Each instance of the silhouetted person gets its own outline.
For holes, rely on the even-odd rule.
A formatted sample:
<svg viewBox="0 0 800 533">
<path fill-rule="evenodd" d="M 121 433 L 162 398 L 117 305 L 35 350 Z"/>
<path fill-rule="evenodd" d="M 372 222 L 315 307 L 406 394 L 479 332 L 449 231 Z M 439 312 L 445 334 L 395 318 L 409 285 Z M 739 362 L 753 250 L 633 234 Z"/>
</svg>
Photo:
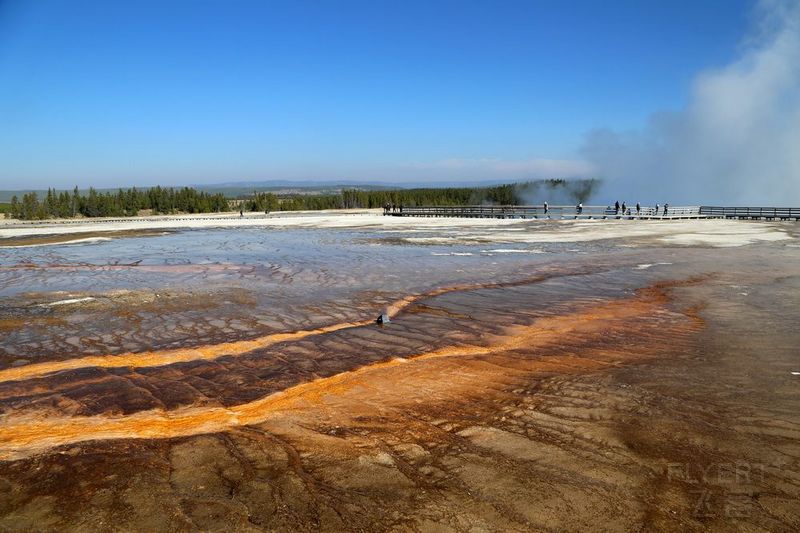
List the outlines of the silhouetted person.
<svg viewBox="0 0 800 533">
<path fill-rule="evenodd" d="M 623 200 L 622 207 L 622 211 L 623 215 L 627 214 L 627 211 L 626 204 Z"/>
<path fill-rule="evenodd" d="M 620 205 L 619 201 L 616 201 L 615 204 L 615 214 L 619 214 L 620 206 Z"/>
<path fill-rule="evenodd" d="M 641 210 L 641 206 L 639 202 L 637 202 L 636 207 L 636 212 L 637 216 L 640 215 Z"/>
<path fill-rule="evenodd" d="M 399 209 L 399 211 L 402 215 L 403 211 L 403 207 L 404 208 L 403 204 L 400 204 Z"/>
<path fill-rule="evenodd" d="M 243 218 L 243 209 L 240 209 L 240 218 Z"/>
<path fill-rule="evenodd" d="M 547 215 L 549 211 L 549 209 L 548 202 L 545 201 L 543 205 L 544 210 L 544 214 Z"/>
<path fill-rule="evenodd" d="M 659 214 L 660 205 L 656 203 L 655 210 L 654 214 L 657 215 Z"/>
<path fill-rule="evenodd" d="M 668 212 L 669 203 L 665 203 L 664 208 L 664 216 L 667 216 Z"/>
<path fill-rule="evenodd" d="M 576 207 L 576 211 L 578 215 L 582 214 L 582 210 L 583 208 L 582 203 L 579 203 Z"/>
</svg>

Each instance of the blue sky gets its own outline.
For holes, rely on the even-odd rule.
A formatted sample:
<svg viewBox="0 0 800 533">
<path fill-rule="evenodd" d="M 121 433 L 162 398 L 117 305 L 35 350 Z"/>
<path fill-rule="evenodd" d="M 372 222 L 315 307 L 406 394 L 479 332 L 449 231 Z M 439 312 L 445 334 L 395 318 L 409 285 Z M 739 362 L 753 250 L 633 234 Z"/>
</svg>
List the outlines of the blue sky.
<svg viewBox="0 0 800 533">
<path fill-rule="evenodd" d="M 270 179 L 402 181 L 508 179 L 587 174 L 579 152 L 587 132 L 599 127 L 623 131 L 641 127 L 653 112 L 684 107 L 697 72 L 730 63 L 739 53 L 752 15 L 753 3 L 740 0 L 451 2 L 153 1 L 117 2 L 0 0 L 0 189 L 13 188 L 206 183 Z"/>
</svg>

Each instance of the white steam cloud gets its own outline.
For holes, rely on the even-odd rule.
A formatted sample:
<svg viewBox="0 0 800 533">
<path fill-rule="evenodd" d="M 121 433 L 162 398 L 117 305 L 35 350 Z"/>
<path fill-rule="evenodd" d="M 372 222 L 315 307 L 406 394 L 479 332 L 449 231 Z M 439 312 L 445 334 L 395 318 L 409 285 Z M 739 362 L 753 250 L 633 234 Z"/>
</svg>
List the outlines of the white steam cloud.
<svg viewBox="0 0 800 533">
<path fill-rule="evenodd" d="M 582 153 L 605 182 L 604 197 L 624 199 L 629 202 L 687 204 L 791 205 L 800 207 L 800 1 L 773 1 L 759 3 L 756 31 L 748 40 L 746 48 L 736 61 L 722 69 L 703 72 L 695 78 L 688 105 L 681 111 L 654 114 L 644 130 L 624 133 L 607 130 L 594 130 L 588 134 Z"/>
</svg>

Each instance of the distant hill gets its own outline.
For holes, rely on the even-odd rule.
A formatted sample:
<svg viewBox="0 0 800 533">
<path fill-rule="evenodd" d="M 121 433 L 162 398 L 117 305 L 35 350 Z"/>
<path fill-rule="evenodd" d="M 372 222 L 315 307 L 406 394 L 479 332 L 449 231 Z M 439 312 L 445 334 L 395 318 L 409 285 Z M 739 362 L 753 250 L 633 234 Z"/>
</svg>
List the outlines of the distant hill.
<svg viewBox="0 0 800 533">
<path fill-rule="evenodd" d="M 261 192 L 270 192 L 281 195 L 302 194 L 307 195 L 330 194 L 336 194 L 345 189 L 372 190 L 381 190 L 396 189 L 400 187 L 378 184 L 358 183 L 293 182 L 287 181 L 266 181 L 262 182 L 238 182 L 200 185 L 192 184 L 166 187 L 178 189 L 188 187 L 214 194 L 221 193 L 230 198 L 235 198 L 246 195 L 251 195 L 254 191 Z M 15 194 L 19 198 L 28 193 L 35 192 L 40 197 L 46 196 L 48 189 L 23 189 L 21 190 L 0 190 L 0 203 L 8 203 Z M 108 192 L 115 193 L 120 190 L 126 190 L 130 187 L 120 187 L 116 188 L 100 188 L 94 189 L 99 193 L 104 194 Z M 136 185 L 137 190 L 146 191 L 153 187 L 146 186 L 140 187 Z M 56 192 L 66 191 L 71 193 L 73 189 L 56 189 Z M 79 189 L 79 194 L 86 194 L 89 189 Z"/>
<path fill-rule="evenodd" d="M 262 182 L 241 182 L 217 184 L 191 185 L 196 189 L 212 193 L 221 193 L 230 198 L 238 198 L 250 196 L 255 192 L 269 192 L 279 195 L 322 195 L 337 194 L 346 189 L 369 190 L 388 190 L 398 188 L 381 184 L 359 183 L 292 182 L 286 181 L 264 181 Z"/>
</svg>

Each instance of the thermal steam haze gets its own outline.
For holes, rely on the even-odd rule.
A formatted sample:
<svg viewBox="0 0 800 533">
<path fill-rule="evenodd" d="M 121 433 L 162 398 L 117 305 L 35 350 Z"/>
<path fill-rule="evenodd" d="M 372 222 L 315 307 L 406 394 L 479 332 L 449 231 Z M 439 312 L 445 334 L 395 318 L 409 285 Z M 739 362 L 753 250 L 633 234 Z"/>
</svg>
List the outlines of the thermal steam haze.
<svg viewBox="0 0 800 533">
<path fill-rule="evenodd" d="M 604 196 L 635 201 L 656 202 L 787 206 L 800 205 L 800 2 L 771 2 L 758 5 L 759 18 L 738 60 L 722 68 L 704 71 L 696 76 L 688 104 L 683 111 L 654 113 L 643 130 L 624 132 L 600 128 L 590 132 L 581 151 L 598 176 L 605 179 Z"/>
</svg>

